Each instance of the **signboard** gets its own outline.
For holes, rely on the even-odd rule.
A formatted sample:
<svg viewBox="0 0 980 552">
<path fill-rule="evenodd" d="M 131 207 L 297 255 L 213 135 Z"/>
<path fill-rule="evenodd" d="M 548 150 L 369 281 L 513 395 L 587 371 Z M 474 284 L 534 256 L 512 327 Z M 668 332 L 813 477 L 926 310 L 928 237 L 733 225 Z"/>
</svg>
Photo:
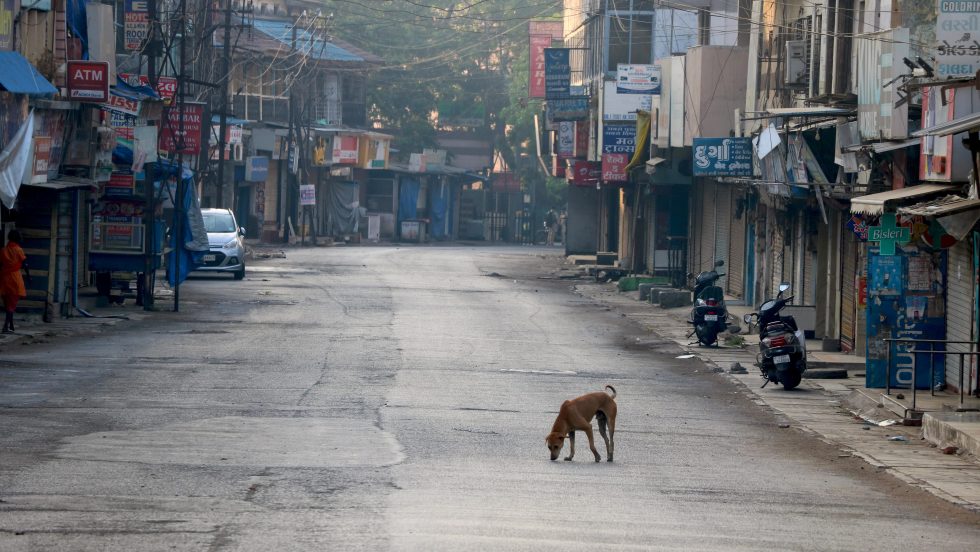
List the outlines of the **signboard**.
<svg viewBox="0 0 980 552">
<path fill-rule="evenodd" d="M 110 177 L 109 181 L 105 184 L 104 195 L 108 197 L 133 197 L 135 194 L 135 178 L 133 174 L 127 173 L 113 172 Z"/>
<path fill-rule="evenodd" d="M 336 136 L 333 141 L 333 151 L 332 155 L 334 163 L 341 164 L 356 164 L 358 159 L 358 136 Z"/>
<path fill-rule="evenodd" d="M 545 97 L 549 99 L 566 98 L 570 96 L 571 92 L 571 79 L 570 50 L 567 48 L 544 48 L 545 66 Z"/>
<path fill-rule="evenodd" d="M 48 170 L 52 147 L 52 138 L 47 136 L 35 136 L 33 139 L 33 145 L 31 169 L 25 172 L 23 183 L 42 183 L 47 182 Z"/>
<path fill-rule="evenodd" d="M 912 237 L 910 228 L 902 226 L 898 226 L 896 222 L 896 217 L 894 213 L 885 213 L 881 217 L 879 226 L 872 226 L 868 228 L 868 240 L 872 242 L 877 242 L 881 256 L 892 256 L 896 254 L 896 246 L 902 246 L 910 242 Z"/>
<path fill-rule="evenodd" d="M 938 53 L 936 57 L 938 64 L 935 69 L 939 77 L 967 77 L 975 75 L 980 68 L 980 8 L 975 1 L 937 0 L 936 40 Z"/>
<path fill-rule="evenodd" d="M 314 205 L 316 204 L 315 195 L 315 185 L 311 184 L 303 184 L 299 186 L 300 190 L 300 206 Z"/>
<path fill-rule="evenodd" d="M 567 121 L 576 121 L 588 119 L 589 111 L 589 97 L 576 97 L 548 100 L 546 108 L 549 120 L 554 122 Z"/>
<path fill-rule="evenodd" d="M 601 167 L 602 174 L 601 179 L 605 182 L 625 182 L 629 179 L 625 169 L 628 164 L 630 159 L 630 155 L 623 153 L 603 153 Z"/>
<path fill-rule="evenodd" d="M 616 91 L 620 94 L 636 94 L 657 95 L 661 94 L 661 67 L 656 65 L 634 64 L 617 64 L 617 72 Z"/>
<path fill-rule="evenodd" d="M 74 101 L 96 103 L 106 103 L 109 99 L 109 63 L 96 61 L 76 61 L 67 61 L 67 80 L 68 96 L 70 100 Z"/>
<path fill-rule="evenodd" d="M 752 141 L 751 137 L 713 138 L 702 138 L 694 137 L 693 142 L 693 175 L 698 176 L 753 176 L 753 155 Z"/>
<path fill-rule="evenodd" d="M 202 147 L 204 112 L 205 104 L 188 102 L 183 104 L 183 109 L 178 105 L 167 110 L 166 118 L 160 131 L 160 149 L 168 152 L 195 155 L 199 154 Z"/>
<path fill-rule="evenodd" d="M 163 101 L 168 105 L 176 95 L 177 81 L 175 77 L 161 76 L 157 78 L 157 85 L 155 90 Z M 118 77 L 131 86 L 149 86 L 149 78 L 145 75 L 139 75 L 128 73 L 119 73 Z"/>
<path fill-rule="evenodd" d="M 544 36 L 530 36 L 529 98 L 545 98 L 545 58 L 544 49 L 550 47 L 552 40 L 551 36 L 544 35 Z"/>
<path fill-rule="evenodd" d="M 246 158 L 245 163 L 245 180 L 251 182 L 263 182 L 267 180 L 269 169 L 269 159 L 264 156 L 251 156 Z"/>
<path fill-rule="evenodd" d="M 602 168 L 600 163 L 576 159 L 570 159 L 567 164 L 566 176 L 568 180 L 572 185 L 581 186 L 589 186 L 597 184 L 602 174 Z"/>
<path fill-rule="evenodd" d="M 608 81 L 603 83 L 602 109 L 604 121 L 636 121 L 636 110 L 652 111 L 652 96 L 636 94 L 617 94 L 616 89 L 616 82 Z"/>
<path fill-rule="evenodd" d="M 131 52 L 141 50 L 145 41 L 148 37 L 150 28 L 150 23 L 147 0 L 125 0 L 124 9 L 124 49 Z"/>
<path fill-rule="evenodd" d="M 110 93 L 108 101 L 104 109 L 132 117 L 138 117 L 140 110 L 140 102 L 120 95 L 110 91 Z"/>
<path fill-rule="evenodd" d="M 558 126 L 556 152 L 558 158 L 561 159 L 574 157 L 575 141 L 575 122 L 561 122 Z M 559 163 L 563 167 L 564 163 Z"/>
<path fill-rule="evenodd" d="M 631 155 L 635 152 L 636 132 L 636 125 L 604 125 L 603 130 L 602 153 L 619 153 Z"/>
<path fill-rule="evenodd" d="M 562 21 L 529 21 L 529 73 L 528 78 L 530 98 L 545 98 L 545 64 L 544 49 L 550 47 L 553 39 L 558 40 L 562 39 L 563 27 Z"/>
<path fill-rule="evenodd" d="M 425 172 L 426 168 L 426 160 L 423 154 L 419 153 L 410 153 L 409 168 L 409 172 Z"/>
<path fill-rule="evenodd" d="M 575 136 L 574 157 L 579 157 L 583 158 L 588 157 L 589 141 L 590 121 L 579 121 L 575 123 Z"/>
</svg>

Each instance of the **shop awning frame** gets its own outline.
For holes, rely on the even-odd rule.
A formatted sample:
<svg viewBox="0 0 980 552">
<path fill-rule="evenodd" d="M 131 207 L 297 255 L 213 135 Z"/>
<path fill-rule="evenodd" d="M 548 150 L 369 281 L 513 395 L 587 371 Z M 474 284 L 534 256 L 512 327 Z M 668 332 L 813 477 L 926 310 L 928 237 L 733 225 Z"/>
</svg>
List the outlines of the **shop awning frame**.
<svg viewBox="0 0 980 552">
<path fill-rule="evenodd" d="M 97 184 L 93 179 L 68 176 L 63 176 L 45 182 L 35 183 L 26 183 L 22 186 L 27 186 L 52 190 L 58 192 L 69 191 L 77 189 L 85 190 L 87 189 L 92 190 L 97 189 Z"/>
<path fill-rule="evenodd" d="M 0 89 L 16 94 L 23 94 L 31 96 L 52 96 L 58 93 L 58 89 L 43 76 L 26 58 L 16 51 L 2 51 L 0 55 Z"/>
<path fill-rule="evenodd" d="M 879 215 L 883 213 L 887 203 L 945 192 L 949 193 L 957 190 L 959 186 L 942 184 L 921 184 L 919 185 L 852 198 L 850 212 L 856 214 Z"/>
<path fill-rule="evenodd" d="M 914 132 L 910 135 L 914 137 L 935 136 L 944 136 L 961 133 L 972 130 L 976 131 L 980 129 L 980 112 L 976 112 L 953 120 L 941 123 Z"/>
</svg>

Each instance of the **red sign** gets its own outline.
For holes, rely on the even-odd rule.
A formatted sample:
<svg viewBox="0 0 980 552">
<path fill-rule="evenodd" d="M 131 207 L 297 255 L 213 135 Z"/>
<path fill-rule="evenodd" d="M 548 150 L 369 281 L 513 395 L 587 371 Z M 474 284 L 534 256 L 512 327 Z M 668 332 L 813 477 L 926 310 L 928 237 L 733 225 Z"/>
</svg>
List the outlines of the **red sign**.
<svg viewBox="0 0 980 552">
<path fill-rule="evenodd" d="M 109 98 L 109 62 L 87 61 L 67 61 L 67 78 L 68 98 L 73 101 L 97 103 L 105 103 Z"/>
<path fill-rule="evenodd" d="M 167 110 L 166 118 L 159 133 L 159 148 L 163 151 L 193 155 L 199 154 L 202 147 L 202 133 L 205 103 L 184 103 L 183 107 L 176 105 Z"/>
<path fill-rule="evenodd" d="M 565 178 L 566 174 L 566 166 L 565 159 L 558 156 L 552 156 L 552 175 L 557 178 Z"/>
<path fill-rule="evenodd" d="M 140 102 L 114 93 L 109 96 L 107 107 L 111 110 L 135 117 L 139 115 L 140 109 Z"/>
<path fill-rule="evenodd" d="M 600 163 L 576 159 L 568 160 L 568 168 L 566 174 L 567 179 L 572 185 L 581 186 L 588 186 L 597 184 L 602 174 L 602 167 Z"/>
<path fill-rule="evenodd" d="M 589 121 L 575 121 L 575 136 L 574 157 L 587 157 L 589 144 Z"/>
<path fill-rule="evenodd" d="M 625 169 L 629 162 L 630 158 L 628 154 L 622 153 L 604 153 L 602 156 L 602 180 L 605 182 L 624 182 L 628 181 L 628 176 Z"/>
<path fill-rule="evenodd" d="M 544 49 L 551 47 L 552 37 L 549 35 L 537 35 L 535 36 L 530 36 L 529 93 L 529 98 L 545 98 L 545 60 Z"/>
<path fill-rule="evenodd" d="M 168 105 L 176 95 L 177 81 L 176 77 L 158 77 L 156 91 L 162 100 Z M 145 75 L 137 75 L 129 73 L 119 73 L 118 76 L 131 86 L 149 86 L 149 78 Z"/>
<path fill-rule="evenodd" d="M 337 164 L 357 164 L 358 158 L 358 136 L 336 136 L 333 141 L 333 161 Z"/>
</svg>

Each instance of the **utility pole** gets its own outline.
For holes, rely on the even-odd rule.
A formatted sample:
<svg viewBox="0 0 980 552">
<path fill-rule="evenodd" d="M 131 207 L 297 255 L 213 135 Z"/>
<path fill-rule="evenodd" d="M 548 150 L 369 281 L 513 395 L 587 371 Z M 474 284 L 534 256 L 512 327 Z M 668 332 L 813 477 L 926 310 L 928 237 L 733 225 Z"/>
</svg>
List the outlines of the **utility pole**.
<svg viewBox="0 0 980 552">
<path fill-rule="evenodd" d="M 144 272 L 140 280 L 140 291 L 138 300 L 145 310 L 149 311 L 154 309 L 154 295 L 156 264 L 158 254 L 156 250 L 158 239 L 156 235 L 156 214 L 155 209 L 157 202 L 154 186 L 156 172 L 154 163 L 147 163 L 144 170 L 145 186 L 144 194 L 145 198 L 144 216 L 145 220 L 144 238 L 145 258 Z M 157 4 L 156 0 L 148 0 L 147 7 L 150 29 L 143 51 L 147 59 L 147 73 L 149 85 L 153 90 L 157 90 L 157 58 L 159 51 Z"/>
<path fill-rule="evenodd" d="M 232 5 L 231 0 L 226 0 L 224 17 L 222 67 L 221 80 L 221 99 L 220 103 L 221 109 L 220 116 L 218 143 L 217 190 L 217 200 L 218 206 L 222 206 L 224 202 L 224 169 L 225 163 L 224 156 L 227 143 L 227 120 L 230 74 L 231 42 L 231 19 Z M 232 204 L 230 208 L 234 209 L 234 201 L 235 191 L 233 186 L 232 193 Z"/>
</svg>

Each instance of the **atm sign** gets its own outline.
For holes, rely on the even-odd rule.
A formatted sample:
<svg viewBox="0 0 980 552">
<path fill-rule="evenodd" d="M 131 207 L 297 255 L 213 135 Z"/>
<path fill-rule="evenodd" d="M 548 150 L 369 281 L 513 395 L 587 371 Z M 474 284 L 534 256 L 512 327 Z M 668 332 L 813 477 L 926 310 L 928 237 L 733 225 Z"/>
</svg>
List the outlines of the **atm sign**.
<svg viewBox="0 0 980 552">
<path fill-rule="evenodd" d="M 68 61 L 67 68 L 67 80 L 68 96 L 70 100 L 74 101 L 96 103 L 106 103 L 109 98 L 109 62 L 77 61 Z"/>
</svg>

